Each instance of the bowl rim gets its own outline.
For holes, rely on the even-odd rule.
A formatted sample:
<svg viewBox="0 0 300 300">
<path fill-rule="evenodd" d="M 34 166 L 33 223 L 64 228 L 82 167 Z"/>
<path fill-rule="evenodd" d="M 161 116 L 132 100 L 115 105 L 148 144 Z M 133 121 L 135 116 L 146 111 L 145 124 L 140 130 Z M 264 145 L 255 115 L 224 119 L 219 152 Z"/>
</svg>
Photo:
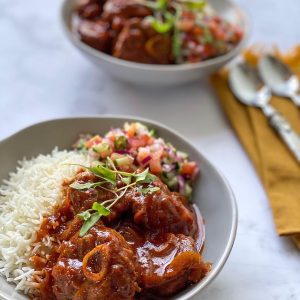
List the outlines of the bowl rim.
<svg viewBox="0 0 300 300">
<path fill-rule="evenodd" d="M 74 33 L 70 30 L 66 16 L 69 4 L 70 6 L 74 0 L 63 0 L 61 4 L 60 13 L 60 22 L 66 37 L 67 37 L 72 44 L 79 49 L 97 59 L 103 60 L 109 63 L 137 70 L 167 72 L 200 69 L 205 68 L 226 62 L 239 54 L 249 40 L 251 29 L 249 18 L 242 8 L 232 0 L 221 0 L 231 6 L 236 12 L 240 20 L 242 20 L 244 25 L 243 31 L 244 31 L 243 37 L 237 45 L 227 53 L 201 62 L 172 65 L 148 64 L 129 61 L 122 59 L 120 59 L 96 49 L 86 44 L 76 37 Z"/>
<path fill-rule="evenodd" d="M 52 118 L 26 126 L 1 140 L 0 141 L 0 147 L 7 141 L 15 138 L 19 135 L 26 131 L 43 124 L 52 123 L 59 121 L 85 119 L 112 119 L 126 121 L 134 121 L 143 122 L 155 125 L 155 126 L 169 132 L 180 139 L 195 151 L 222 179 L 227 190 L 228 190 L 230 202 L 230 206 L 232 213 L 232 217 L 230 229 L 230 234 L 225 248 L 222 255 L 212 271 L 189 291 L 184 294 L 179 296 L 178 300 L 187 300 L 198 293 L 210 284 L 217 276 L 223 268 L 230 254 L 237 234 L 238 218 L 238 209 L 236 199 L 232 189 L 228 181 L 224 175 L 190 142 L 188 140 L 175 130 L 157 121 L 142 117 L 132 115 L 112 114 L 104 114 L 102 115 L 80 115 L 68 117 Z M 12 300 L 12 298 L 7 298 L 7 295 L 3 294 L 0 289 L 0 296 L 6 300 Z"/>
</svg>

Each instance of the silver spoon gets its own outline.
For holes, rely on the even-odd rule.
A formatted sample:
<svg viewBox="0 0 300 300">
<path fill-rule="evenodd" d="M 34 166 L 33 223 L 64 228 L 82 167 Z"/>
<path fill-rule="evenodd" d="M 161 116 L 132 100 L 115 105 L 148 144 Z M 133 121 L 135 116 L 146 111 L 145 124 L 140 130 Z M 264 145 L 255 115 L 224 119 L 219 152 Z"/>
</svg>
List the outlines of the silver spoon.
<svg viewBox="0 0 300 300">
<path fill-rule="evenodd" d="M 274 56 L 270 55 L 266 55 L 261 58 L 258 65 L 259 71 L 264 81 L 271 89 L 273 93 L 279 96 L 290 98 L 297 106 L 300 106 L 300 96 L 298 93 L 300 85 L 298 77 L 294 74 L 292 72 L 288 66 L 284 63 Z"/>
<path fill-rule="evenodd" d="M 239 63 L 232 68 L 229 75 L 229 80 L 230 88 L 238 99 L 243 103 L 250 106 L 254 106 L 262 109 L 263 112 L 268 119 L 271 125 L 277 132 L 291 152 L 296 158 L 299 163 L 300 161 L 300 137 L 291 127 L 288 121 L 277 111 L 269 104 L 268 104 L 271 98 L 271 91 L 269 87 L 265 85 L 259 76 L 258 72 L 247 63 Z"/>
</svg>

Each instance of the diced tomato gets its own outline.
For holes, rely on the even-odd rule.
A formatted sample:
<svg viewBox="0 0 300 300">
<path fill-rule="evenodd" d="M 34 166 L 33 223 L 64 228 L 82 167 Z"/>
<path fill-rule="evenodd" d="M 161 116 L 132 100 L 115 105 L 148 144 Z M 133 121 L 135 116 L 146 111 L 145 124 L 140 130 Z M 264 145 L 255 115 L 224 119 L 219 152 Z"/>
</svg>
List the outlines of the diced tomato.
<svg viewBox="0 0 300 300">
<path fill-rule="evenodd" d="M 137 127 L 136 123 L 131 123 L 126 130 L 128 137 L 130 138 L 134 137 L 136 133 Z"/>
<path fill-rule="evenodd" d="M 206 44 L 204 45 L 204 49 L 203 53 L 205 58 L 210 57 L 214 55 L 216 50 L 215 49 L 212 45 L 208 44 Z"/>
<path fill-rule="evenodd" d="M 197 26 L 195 28 L 194 26 L 193 33 L 195 35 L 202 36 L 203 34 L 203 29 L 201 27 Z"/>
<path fill-rule="evenodd" d="M 163 150 L 164 150 L 162 146 L 155 144 L 151 146 L 151 152 L 153 159 L 155 159 L 160 160 L 163 154 Z"/>
<path fill-rule="evenodd" d="M 146 136 L 148 137 L 147 144 L 148 145 L 152 145 L 154 143 L 155 139 L 154 138 L 150 136 Z"/>
<path fill-rule="evenodd" d="M 143 135 L 139 137 L 133 137 L 128 140 L 128 143 L 131 149 L 136 149 L 140 147 L 145 147 L 148 143 L 149 137 L 147 135 Z"/>
<path fill-rule="evenodd" d="M 196 162 L 185 162 L 181 164 L 180 173 L 182 174 L 189 175 L 193 176 L 197 174 L 198 170 L 198 166 Z"/>
<path fill-rule="evenodd" d="M 181 30 L 185 32 L 187 32 L 192 31 L 195 26 L 195 24 L 194 20 L 188 19 L 183 19 L 183 20 L 179 22 L 178 27 Z"/>
<path fill-rule="evenodd" d="M 116 138 L 116 136 L 112 134 L 107 136 L 106 135 L 107 139 L 109 139 L 113 144 Z"/>
<path fill-rule="evenodd" d="M 161 173 L 162 169 L 160 160 L 158 159 L 151 159 L 149 164 L 150 170 L 152 173 L 157 174 Z"/>
<path fill-rule="evenodd" d="M 97 135 L 95 136 L 86 142 L 85 145 L 88 148 L 90 148 L 101 143 L 102 139 L 99 135 Z"/>
</svg>

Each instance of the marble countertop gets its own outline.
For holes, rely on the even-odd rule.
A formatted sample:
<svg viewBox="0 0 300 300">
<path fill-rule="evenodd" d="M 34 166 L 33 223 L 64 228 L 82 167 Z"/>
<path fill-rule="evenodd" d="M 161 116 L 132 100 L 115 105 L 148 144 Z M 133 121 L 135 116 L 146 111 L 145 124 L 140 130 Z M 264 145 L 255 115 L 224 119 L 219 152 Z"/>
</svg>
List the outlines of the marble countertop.
<svg viewBox="0 0 300 300">
<path fill-rule="evenodd" d="M 0 34 L 1 38 L 0 55 L 0 139 L 27 125 L 46 119 L 66 116 L 115 113 L 137 115 L 161 121 L 182 133 L 209 159 L 223 172 L 228 179 L 236 195 L 239 209 L 239 226 L 236 240 L 231 256 L 218 278 L 203 293 L 200 299 L 215 300 L 227 299 L 234 300 L 290 300 L 300 299 L 300 253 L 288 238 L 281 238 L 276 235 L 268 200 L 252 166 L 226 120 L 208 83 L 204 81 L 177 88 L 156 91 L 125 84 L 108 77 L 85 60 L 64 38 L 59 21 L 60 0 L 43 1 L 31 0 L 0 0 Z M 237 0 L 250 16 L 253 29 L 252 42 L 278 43 L 284 49 L 300 41 L 300 4 L 299 0 L 276 1 L 272 0 Z"/>
</svg>

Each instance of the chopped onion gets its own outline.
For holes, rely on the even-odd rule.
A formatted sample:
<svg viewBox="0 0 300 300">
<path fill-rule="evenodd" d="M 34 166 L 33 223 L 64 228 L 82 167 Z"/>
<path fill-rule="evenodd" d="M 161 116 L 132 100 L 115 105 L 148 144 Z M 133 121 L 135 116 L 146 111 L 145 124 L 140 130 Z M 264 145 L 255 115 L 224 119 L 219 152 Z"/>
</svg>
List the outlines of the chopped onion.
<svg viewBox="0 0 300 300">
<path fill-rule="evenodd" d="M 184 178 L 180 175 L 178 175 L 177 178 L 179 186 L 179 191 L 183 196 L 185 193 L 185 182 Z"/>
<path fill-rule="evenodd" d="M 145 157 L 141 162 L 143 165 L 147 164 L 151 159 L 152 158 L 149 154 L 149 156 Z"/>
<path fill-rule="evenodd" d="M 172 164 L 163 164 L 162 167 L 163 172 L 168 172 L 166 173 L 173 171 L 175 168 L 176 167 Z"/>
<path fill-rule="evenodd" d="M 121 154 L 129 154 L 131 153 L 127 150 L 117 150 L 113 152 L 116 152 L 114 153 Z"/>
</svg>

